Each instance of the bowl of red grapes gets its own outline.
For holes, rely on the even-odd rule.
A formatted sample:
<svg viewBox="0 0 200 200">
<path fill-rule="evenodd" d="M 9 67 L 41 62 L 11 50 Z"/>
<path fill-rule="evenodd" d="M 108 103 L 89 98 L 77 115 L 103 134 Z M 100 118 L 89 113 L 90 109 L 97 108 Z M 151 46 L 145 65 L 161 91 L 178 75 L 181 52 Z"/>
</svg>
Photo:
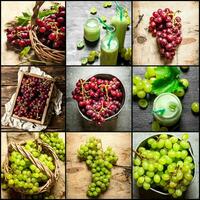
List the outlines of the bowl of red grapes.
<svg viewBox="0 0 200 200">
<path fill-rule="evenodd" d="M 17 88 L 16 101 L 15 101 L 12 113 L 14 117 L 28 121 L 37 122 L 40 124 L 43 124 L 45 119 L 45 111 L 48 107 L 48 103 L 50 99 L 53 88 L 54 83 L 53 79 L 47 78 L 42 77 L 27 73 L 23 73 L 20 85 Z"/>
<path fill-rule="evenodd" d="M 106 121 L 117 116 L 122 109 L 125 101 L 125 90 L 123 85 L 121 81 L 116 77 L 112 75 L 108 74 L 97 74 L 85 80 L 79 79 L 76 84 L 75 88 L 72 92 L 73 99 L 77 101 L 78 110 L 85 119 L 89 121 L 94 121 L 96 124 L 101 125 Z"/>
</svg>

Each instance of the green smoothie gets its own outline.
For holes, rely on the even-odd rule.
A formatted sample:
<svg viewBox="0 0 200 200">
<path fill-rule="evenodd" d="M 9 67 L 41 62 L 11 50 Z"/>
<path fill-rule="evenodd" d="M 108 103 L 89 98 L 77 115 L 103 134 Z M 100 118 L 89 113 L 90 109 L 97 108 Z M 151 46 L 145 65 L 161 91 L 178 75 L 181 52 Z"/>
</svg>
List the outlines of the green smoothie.
<svg viewBox="0 0 200 200">
<path fill-rule="evenodd" d="M 89 19 L 88 19 L 84 25 L 84 37 L 87 41 L 91 42 L 95 42 L 95 41 L 99 40 L 100 36 L 100 27 L 97 19 L 95 18 L 91 18 Z"/>
<path fill-rule="evenodd" d="M 116 65 L 117 63 L 118 54 L 118 50 L 119 46 L 117 37 L 115 35 L 115 29 L 113 26 L 113 29 L 109 30 L 107 30 L 107 32 L 106 36 L 102 39 L 101 44 L 101 50 L 100 61 L 100 65 Z"/>
<path fill-rule="evenodd" d="M 153 107 L 153 113 L 154 117 L 161 125 L 166 126 L 172 126 L 176 124 L 179 120 L 181 116 L 182 110 L 182 105 L 178 97 L 175 95 L 171 93 L 164 93 L 160 95 L 154 100 Z"/>
<path fill-rule="evenodd" d="M 128 19 L 127 21 L 126 17 L 122 16 L 120 16 L 120 13 L 115 13 L 117 14 L 113 17 L 112 17 L 111 21 L 111 25 L 113 25 L 115 27 L 116 31 L 116 35 L 118 39 L 119 43 L 119 52 L 121 52 L 121 51 L 124 46 L 125 37 L 128 25 Z"/>
</svg>

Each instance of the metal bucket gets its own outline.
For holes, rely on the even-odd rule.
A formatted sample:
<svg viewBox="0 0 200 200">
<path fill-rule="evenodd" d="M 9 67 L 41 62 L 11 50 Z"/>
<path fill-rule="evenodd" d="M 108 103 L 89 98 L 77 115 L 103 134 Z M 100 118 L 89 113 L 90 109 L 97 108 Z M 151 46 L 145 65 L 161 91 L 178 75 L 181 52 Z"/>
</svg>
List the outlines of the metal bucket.
<svg viewBox="0 0 200 200">
<path fill-rule="evenodd" d="M 157 137 L 162 134 L 164 133 L 159 133 L 161 134 L 154 135 L 149 137 L 144 140 L 137 146 L 136 151 L 137 151 L 139 147 L 143 147 L 146 146 L 147 142 L 148 139 Z M 190 185 L 193 181 L 195 176 L 196 171 L 195 173 L 196 165 L 196 163 L 194 157 L 192 148 L 191 148 L 189 150 L 189 156 L 191 156 L 193 158 L 194 166 L 195 167 L 193 173 L 193 178 L 191 182 L 190 181 Z M 171 194 L 163 192 L 162 192 L 153 188 L 150 188 L 150 190 L 160 194 L 163 195 L 167 196 Z M 182 138 L 180 138 L 175 135 L 167 134 L 169 136 L 174 136 L 178 138 L 179 140 Z M 191 146 L 191 143 L 188 141 L 190 145 L 190 148 Z M 135 159 L 136 157 L 136 153 L 134 157 Z"/>
<path fill-rule="evenodd" d="M 122 87 L 121 86 L 121 90 L 123 94 L 122 102 L 121 103 L 121 107 L 118 112 L 111 116 L 105 119 L 105 121 L 111 120 L 113 118 L 117 117 L 121 111 L 124 106 L 125 98 L 126 94 L 125 93 L 125 89 L 121 81 L 120 80 L 120 79 L 113 75 L 109 74 L 97 74 L 93 76 L 97 78 L 111 80 L 113 78 L 117 78 L 119 82 L 120 82 Z M 92 119 L 89 118 L 82 113 L 79 107 L 78 102 L 77 105 L 78 110 L 82 117 L 88 121 L 93 122 Z M 88 81 L 91 77 L 86 80 Z"/>
</svg>

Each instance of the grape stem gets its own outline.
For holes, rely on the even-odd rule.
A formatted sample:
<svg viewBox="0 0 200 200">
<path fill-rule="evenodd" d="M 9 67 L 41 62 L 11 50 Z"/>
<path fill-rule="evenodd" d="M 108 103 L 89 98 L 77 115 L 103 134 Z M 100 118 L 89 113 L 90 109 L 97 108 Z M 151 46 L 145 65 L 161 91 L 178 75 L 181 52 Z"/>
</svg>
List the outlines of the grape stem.
<svg viewBox="0 0 200 200">
<path fill-rule="evenodd" d="M 139 14 L 139 19 L 135 27 L 136 29 L 142 20 L 144 16 L 144 14 L 140 15 Z"/>
<path fill-rule="evenodd" d="M 136 155 L 140 157 L 140 159 L 143 159 L 142 155 L 141 155 L 136 151 L 133 149 L 131 150 L 136 154 L 138 154 Z"/>
</svg>

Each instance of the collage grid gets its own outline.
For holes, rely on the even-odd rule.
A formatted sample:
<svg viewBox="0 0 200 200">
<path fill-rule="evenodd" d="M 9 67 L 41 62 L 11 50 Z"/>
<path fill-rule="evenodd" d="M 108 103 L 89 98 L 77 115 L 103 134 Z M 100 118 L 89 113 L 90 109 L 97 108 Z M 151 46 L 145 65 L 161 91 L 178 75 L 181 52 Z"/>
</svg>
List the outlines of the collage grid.
<svg viewBox="0 0 200 200">
<path fill-rule="evenodd" d="M 31 10 L 35 6 L 35 1 L 17 1 L 15 6 L 12 1 L 1 1 L 1 173 L 1 199 L 82 199 L 95 198 L 112 199 L 171 199 L 182 195 L 184 188 L 170 189 L 177 193 L 172 197 L 158 186 L 154 173 L 153 177 L 140 171 L 142 184 L 138 183 L 135 173 L 139 167 L 146 168 L 142 165 L 137 163 L 138 158 L 142 160 L 138 147 L 142 145 L 147 147 L 147 138 L 152 137 L 157 140 L 162 140 L 156 135 L 166 133 L 170 137 L 175 136 L 180 139 L 182 134 L 189 135 L 189 143 L 193 148 L 187 152 L 194 161 L 195 165 L 191 165 L 193 161 L 188 161 L 192 178 L 189 173 L 186 185 L 191 184 L 183 194 L 185 199 L 199 199 L 199 115 L 191 111 L 192 102 L 199 102 L 199 19 L 199 1 L 182 1 L 178 2 L 168 1 L 153 1 L 152 5 L 147 1 L 91 1 L 58 1 L 65 9 L 66 16 L 59 13 L 56 17 L 63 16 L 66 21 L 64 37 L 66 51 L 62 63 L 52 64 L 43 60 L 39 55 L 31 57 L 25 61 L 26 56 L 32 56 L 32 50 L 25 55 L 22 60 L 19 60 L 19 49 L 13 47 L 5 31 L 8 23 L 27 10 Z M 48 109 L 44 124 L 39 124 L 13 117 L 13 112 L 17 112 L 14 94 L 19 83 L 20 77 L 22 72 L 40 75 L 39 79 L 49 75 L 56 82 L 52 94 L 48 91 L 47 100 L 51 94 L 49 107 L 40 100 L 37 109 L 41 109 L 43 118 L 45 106 Z M 176 79 L 173 73 L 177 73 L 183 79 L 189 81 L 189 89 L 185 89 L 176 94 L 183 108 L 180 120 L 172 126 L 160 124 L 154 120 L 155 116 L 154 109 L 155 95 L 150 95 L 147 87 L 152 80 L 156 78 L 156 67 L 158 72 L 167 74 Z M 182 19 L 183 33 L 183 41 L 175 52 L 174 59 L 169 63 L 164 62 L 159 53 L 155 40 L 148 31 L 148 23 L 153 11 L 170 6 L 174 10 L 179 8 Z M 78 93 L 75 88 L 84 87 L 93 76 L 110 81 L 112 77 L 116 77 L 120 88 L 117 92 L 122 92 L 122 97 L 115 97 L 108 101 L 119 101 L 119 108 L 114 105 L 116 109 L 106 116 L 111 118 L 104 121 L 100 115 L 93 118 L 88 115 L 86 107 L 78 105 L 74 96 Z M 25 146 L 24 142 L 37 140 L 38 149 L 43 148 L 31 164 L 35 164 L 39 169 L 42 162 L 46 169 L 41 172 L 52 174 L 47 179 L 53 182 L 47 183 L 39 177 L 38 182 L 30 186 L 31 194 L 24 194 L 29 187 L 16 187 L 17 183 L 8 180 L 16 179 L 26 185 L 26 180 L 7 175 L 11 163 L 17 161 L 17 168 L 21 176 L 24 167 L 20 163 L 21 158 L 7 158 L 11 145 L 13 150 L 21 152 L 25 150 L 28 161 L 31 157 L 29 150 L 34 155 L 37 151 Z M 106 52 L 107 56 L 103 62 L 102 35 L 106 33 L 105 26 L 115 14 L 115 7 L 127 13 L 126 17 L 130 19 L 128 27 L 125 32 L 124 52 L 117 59 L 115 64 L 105 64 L 110 56 L 114 59 L 115 53 Z M 83 39 L 83 33 L 86 38 L 85 22 L 89 18 L 97 16 L 101 17 L 100 22 L 103 18 L 99 41 L 95 44 Z M 91 182 L 91 173 L 99 179 L 95 183 L 95 189 L 87 192 L 88 186 Z M 104 151 L 103 164 L 95 164 L 95 170 L 90 162 L 94 159 L 101 160 L 101 150 Z M 55 161 L 56 165 L 40 160 L 42 154 L 46 154 Z M 44 1 L 40 9 L 45 13 L 52 4 L 48 1 Z M 49 49 L 58 46 L 58 51 L 63 48 L 63 44 L 44 43 Z M 145 92 L 143 97 L 136 92 L 139 86 L 135 77 L 139 77 L 139 82 L 144 83 L 139 90 Z M 186 15 L 181 14 L 185 11 L 184 2 L 194 12 Z M 162 179 L 164 169 L 154 172 Z M 96 148 L 93 156 L 93 145 L 100 143 L 102 148 Z M 106 92 L 106 82 L 99 82 L 105 86 L 98 94 Z M 92 150 L 86 151 L 87 158 L 82 158 L 86 155 L 81 153 L 85 147 Z M 151 189 L 144 189 L 150 185 L 146 177 L 151 177 Z M 47 36 L 35 29 L 38 37 Z M 59 165 L 59 178 L 57 178 L 55 167 Z M 13 13 L 8 16 L 4 14 L 13 8 Z M 168 148 L 165 142 L 165 149 L 174 150 L 173 141 L 172 146 Z M 62 26 L 58 24 L 57 34 L 61 32 Z M 173 66 L 182 69 L 177 71 L 172 71 Z M 167 157 L 177 163 L 179 158 L 171 158 Z M 110 43 L 114 42 L 113 35 L 110 36 Z M 189 24 L 188 17 L 195 19 Z M 37 178 L 37 169 L 32 179 Z M 33 111 L 32 115 L 41 120 Z M 87 64 L 83 63 L 83 59 L 87 58 Z M 88 96 L 88 92 L 84 89 L 84 95 Z M 39 97 L 39 92 L 35 91 L 35 96 Z M 89 137 L 91 141 L 84 146 Z M 40 142 L 49 146 L 44 148 Z M 22 92 L 20 86 L 18 96 Z M 26 158 L 26 166 L 30 165 Z M 40 37 L 38 44 L 43 42 Z M 86 81 L 82 86 L 79 82 Z M 161 166 L 169 165 L 170 161 Z M 143 80 L 149 80 L 146 85 Z M 12 143 L 18 147 L 13 148 Z M 95 52 L 95 56 L 89 55 Z M 103 176 L 102 180 L 97 176 Z M 184 25 L 188 28 L 186 32 Z M 151 161 L 148 167 L 152 166 Z M 45 143 L 45 133 L 47 138 Z M 102 167 L 106 172 L 102 172 Z M 149 155 L 152 153 L 147 150 Z M 37 104 L 37 100 L 33 103 Z M 41 187 L 45 184 L 45 188 Z"/>
</svg>

